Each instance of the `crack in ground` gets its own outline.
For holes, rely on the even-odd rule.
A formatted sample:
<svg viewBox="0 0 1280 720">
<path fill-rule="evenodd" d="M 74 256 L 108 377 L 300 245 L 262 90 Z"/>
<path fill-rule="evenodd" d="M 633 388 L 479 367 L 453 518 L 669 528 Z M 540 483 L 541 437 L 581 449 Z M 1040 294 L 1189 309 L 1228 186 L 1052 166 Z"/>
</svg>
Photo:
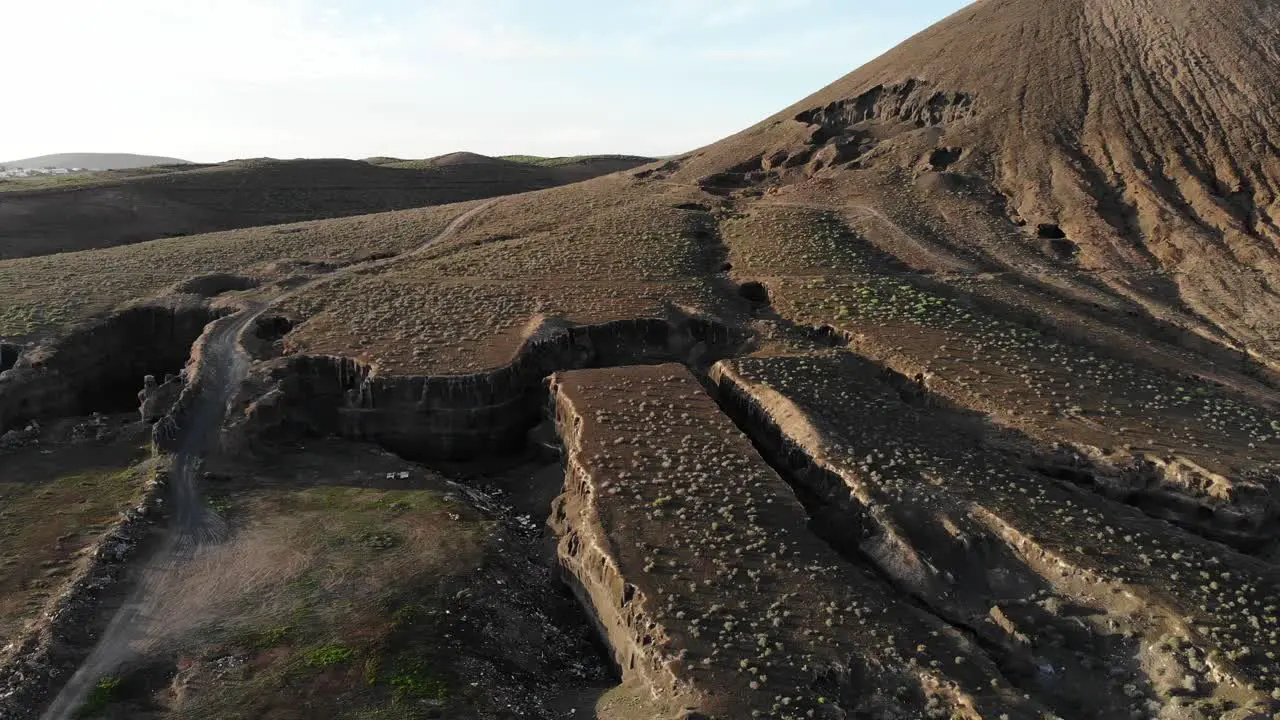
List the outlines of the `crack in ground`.
<svg viewBox="0 0 1280 720">
<path fill-rule="evenodd" d="M 763 459 L 791 489 L 811 519 L 810 531 L 847 562 L 870 573 L 915 609 L 954 629 L 977 645 L 1011 685 L 1032 696 L 1039 696 L 1041 688 L 1027 684 L 1027 668 L 1013 661 L 1011 650 L 988 638 L 974 626 L 904 585 L 871 556 L 861 549 L 857 534 L 866 535 L 875 532 L 867 525 L 875 522 L 852 507 L 843 509 L 823 498 L 800 478 L 794 466 L 798 457 L 813 471 L 832 475 L 831 482 L 843 487 L 843 480 L 822 469 L 804 449 L 789 440 L 779 427 L 773 430 L 778 440 L 771 442 L 765 438 L 766 430 L 750 420 L 746 405 L 734 402 L 730 390 L 721 386 L 707 374 L 691 370 L 721 411 L 749 440 Z"/>
<path fill-rule="evenodd" d="M 992 423 L 989 418 L 927 387 L 920 376 L 915 380 L 875 358 L 858 352 L 855 340 L 846 333 L 830 326 L 814 327 L 802 326 L 771 311 L 769 319 L 791 332 L 799 333 L 823 347 L 836 348 L 858 355 L 881 369 L 884 380 L 907 405 L 926 408 L 943 408 L 983 423 L 983 430 L 968 433 L 986 446 L 990 428 L 1002 434 L 1022 437 L 1031 456 L 1022 456 L 1006 447 L 985 447 L 1015 464 L 1052 480 L 1092 494 L 1120 507 L 1134 509 L 1151 519 L 1167 524 L 1172 529 L 1225 545 L 1232 550 L 1267 562 L 1280 546 L 1280 518 L 1273 517 L 1255 532 L 1246 532 L 1234 527 L 1221 527 L 1213 522 L 1218 517 L 1211 509 L 1191 496 L 1178 491 L 1178 483 L 1168 476 L 1168 469 L 1140 459 L 1143 468 L 1107 467 L 1090 457 L 1086 451 L 1072 441 L 1058 438 L 1057 442 L 1070 449 L 1075 466 L 1064 471 L 1053 460 L 1053 453 L 1020 431 Z M 1155 485 L 1123 492 L 1110 490 L 1097 478 L 1138 473 L 1143 472 L 1154 478 Z M 1193 517 L 1179 516 L 1178 506 L 1192 511 Z M 1207 518 L 1199 516 L 1205 511 L 1211 513 Z M 1221 523 L 1237 522 L 1229 518 Z"/>
</svg>

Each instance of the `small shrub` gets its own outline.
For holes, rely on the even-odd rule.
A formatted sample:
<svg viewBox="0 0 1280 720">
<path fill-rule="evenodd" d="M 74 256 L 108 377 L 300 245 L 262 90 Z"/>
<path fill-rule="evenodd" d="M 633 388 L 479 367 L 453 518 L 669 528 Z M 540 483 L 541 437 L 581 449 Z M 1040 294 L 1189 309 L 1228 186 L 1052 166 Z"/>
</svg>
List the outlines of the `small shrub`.
<svg viewBox="0 0 1280 720">
<path fill-rule="evenodd" d="M 206 498 L 206 504 L 208 508 L 220 517 L 225 518 L 229 517 L 232 507 L 231 502 L 227 496 L 210 496 Z"/>
<path fill-rule="evenodd" d="M 417 660 L 409 663 L 399 665 L 385 680 L 388 685 L 394 689 L 396 701 L 413 698 L 442 701 L 448 697 L 449 691 L 447 683 L 435 675 L 428 663 L 422 660 Z"/>
<path fill-rule="evenodd" d="M 307 666 L 324 668 L 347 662 L 353 657 L 354 651 L 350 648 L 338 645 L 329 645 L 311 649 L 305 653 L 304 658 Z"/>
<path fill-rule="evenodd" d="M 400 538 L 394 534 L 387 532 L 364 532 L 357 536 L 356 540 L 370 549 L 379 550 L 384 550 L 393 548 L 400 544 Z"/>
<path fill-rule="evenodd" d="M 410 627 L 420 623 L 429 616 L 429 613 L 423 605 L 418 603 L 410 603 L 401 606 L 392 612 L 391 617 L 394 626 L 398 628 Z"/>
<path fill-rule="evenodd" d="M 281 644 L 292 634 L 293 630 L 292 626 L 283 625 L 267 629 L 257 634 L 254 640 L 254 646 L 260 649 L 265 649 L 275 647 Z"/>
<path fill-rule="evenodd" d="M 106 676 L 98 680 L 81 706 L 76 713 L 76 718 L 85 718 L 94 716 L 119 699 L 121 679 L 115 676 Z"/>
</svg>

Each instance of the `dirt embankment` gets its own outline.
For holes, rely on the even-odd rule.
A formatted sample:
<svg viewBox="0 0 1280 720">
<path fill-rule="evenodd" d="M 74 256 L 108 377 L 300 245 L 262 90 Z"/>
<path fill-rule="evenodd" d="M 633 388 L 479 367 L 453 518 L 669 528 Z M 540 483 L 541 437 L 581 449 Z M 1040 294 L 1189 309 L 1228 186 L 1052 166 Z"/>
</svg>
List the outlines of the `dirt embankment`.
<svg viewBox="0 0 1280 720">
<path fill-rule="evenodd" d="M 509 453 L 523 446 L 527 431 L 538 423 L 543 405 L 542 380 L 554 372 L 577 368 L 669 362 L 708 363 L 732 353 L 744 343 L 745 335 L 698 317 L 679 320 L 638 319 L 593 325 L 556 327 L 535 335 L 524 345 L 513 364 L 477 375 L 429 377 L 382 377 L 350 358 L 295 356 L 272 361 L 257 369 L 239 403 L 244 415 L 232 419 L 233 442 L 250 443 L 333 435 L 376 442 L 406 457 L 418 459 L 473 459 L 491 453 Z"/>
<path fill-rule="evenodd" d="M 103 602 L 119 602 L 123 596 L 121 585 L 131 565 L 155 538 L 154 520 L 160 513 L 168 482 L 168 472 L 162 463 L 152 463 L 145 467 L 151 475 L 145 486 L 141 500 L 122 514 L 86 551 L 87 561 L 81 564 L 63 592 L 51 602 L 19 645 L 6 654 L 6 661 L 0 665 L 0 717 L 4 720 L 25 720 L 36 717 L 38 710 L 59 688 L 94 648 L 107 625 L 102 613 Z"/>
<path fill-rule="evenodd" d="M 193 344 L 218 313 L 200 304 L 182 302 L 168 305 L 144 305 L 121 311 L 78 330 L 49 345 L 27 348 L 0 379 L 0 433 L 30 420 L 136 410 L 138 406 L 137 392 L 143 387 L 143 378 L 148 375 L 160 377 L 180 371 L 187 362 Z"/>
</svg>

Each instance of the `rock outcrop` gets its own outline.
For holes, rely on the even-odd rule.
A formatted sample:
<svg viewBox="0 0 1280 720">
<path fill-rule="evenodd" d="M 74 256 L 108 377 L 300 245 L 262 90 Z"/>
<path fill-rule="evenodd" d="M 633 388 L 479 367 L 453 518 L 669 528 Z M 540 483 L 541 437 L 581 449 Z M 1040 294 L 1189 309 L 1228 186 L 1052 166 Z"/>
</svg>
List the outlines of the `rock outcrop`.
<svg viewBox="0 0 1280 720">
<path fill-rule="evenodd" d="M 523 446 L 527 431 L 538 423 L 542 408 L 542 380 L 555 371 L 579 368 L 671 362 L 711 362 L 741 345 L 745 336 L 708 320 L 689 318 L 680 321 L 641 319 L 582 326 L 549 323 L 531 337 L 510 365 L 483 373 L 455 376 L 382 377 L 372 368 L 350 358 L 322 356 L 291 356 L 263 364 L 232 432 L 240 441 L 296 439 L 305 435 L 333 435 L 376 442 L 406 457 L 468 459 L 510 452 Z"/>
<path fill-rule="evenodd" d="M 157 421 L 169 412 L 177 401 L 183 389 L 183 381 L 181 375 L 171 374 L 166 375 L 163 383 L 158 383 L 154 375 L 145 375 L 143 382 L 143 389 L 138 392 L 140 419 L 145 422 L 152 423 Z"/>
</svg>

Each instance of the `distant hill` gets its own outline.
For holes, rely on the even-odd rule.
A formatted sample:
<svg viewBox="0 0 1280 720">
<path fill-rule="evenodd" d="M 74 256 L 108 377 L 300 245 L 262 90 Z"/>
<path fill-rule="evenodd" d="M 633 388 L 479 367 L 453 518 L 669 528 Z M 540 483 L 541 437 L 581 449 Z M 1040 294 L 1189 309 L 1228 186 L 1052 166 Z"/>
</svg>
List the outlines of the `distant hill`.
<svg viewBox="0 0 1280 720">
<path fill-rule="evenodd" d="M 549 157 L 529 155 L 508 155 L 499 157 L 498 159 L 519 163 L 549 167 L 554 167 L 579 164 L 594 164 L 614 162 L 619 163 L 647 163 L 659 159 L 629 155 L 594 155 Z"/>
<path fill-rule="evenodd" d="M 160 165 L 188 165 L 190 161 L 167 157 L 130 154 L 100 153 L 64 153 L 0 162 L 0 165 L 15 168 L 39 168 L 48 167 L 71 168 L 81 168 L 101 170 L 130 169 Z"/>
<path fill-rule="evenodd" d="M 432 165 L 439 166 L 448 166 L 473 164 L 494 165 L 503 165 L 504 161 L 498 158 L 475 153 L 462 151 L 438 156 L 429 160 Z"/>
<path fill-rule="evenodd" d="M 654 161 L 654 158 L 631 155 L 590 155 L 559 157 L 547 157 L 528 155 L 488 156 L 470 152 L 455 152 L 421 160 L 406 160 L 386 157 L 372 158 L 365 161 L 381 166 L 408 169 L 419 169 L 453 167 L 484 167 L 495 173 L 501 170 L 517 173 L 529 173 L 538 170 L 552 173 L 566 183 L 581 181 L 602 175 L 631 169 Z"/>
<path fill-rule="evenodd" d="M 186 165 L 110 171 L 53 178 L 0 180 L 0 259 L 50 254 L 224 230 L 430 206 L 550 188 L 646 164 L 647 158 L 628 160 L 583 158 L 563 165 L 541 166 L 464 153 L 455 153 L 430 160 L 397 160 L 385 157 L 364 161 L 337 159 L 283 160 L 264 158 L 236 160 L 216 165 Z"/>
</svg>

